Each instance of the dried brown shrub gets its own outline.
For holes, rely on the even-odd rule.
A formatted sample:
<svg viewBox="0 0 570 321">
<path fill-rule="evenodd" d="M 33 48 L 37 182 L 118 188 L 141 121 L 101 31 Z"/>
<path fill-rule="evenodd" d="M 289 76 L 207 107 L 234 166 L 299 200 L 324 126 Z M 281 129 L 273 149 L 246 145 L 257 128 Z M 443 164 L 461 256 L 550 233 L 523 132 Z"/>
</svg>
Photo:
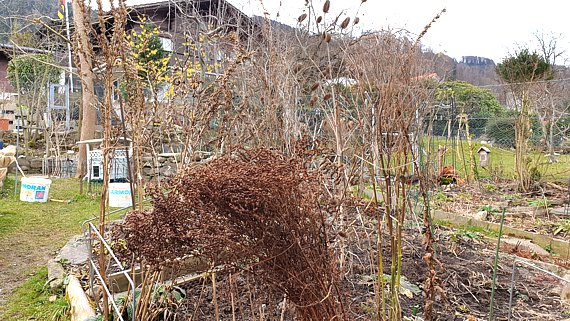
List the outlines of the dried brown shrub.
<svg viewBox="0 0 570 321">
<path fill-rule="evenodd" d="M 329 247 L 326 218 L 336 207 L 324 189 L 318 171 L 308 170 L 307 158 L 289 158 L 279 153 L 265 149 L 241 151 L 215 159 L 202 166 L 186 168 L 160 189 L 156 188 L 152 191 L 153 209 L 149 212 L 133 212 L 126 216 L 122 232 L 127 242 L 127 248 L 141 261 L 156 267 L 189 254 L 207 259 L 213 264 L 230 269 L 240 269 L 251 273 L 261 282 L 272 285 L 284 293 L 295 305 L 300 320 L 317 320 L 344 319 L 340 297 L 336 286 L 339 280 L 334 253 Z"/>
</svg>

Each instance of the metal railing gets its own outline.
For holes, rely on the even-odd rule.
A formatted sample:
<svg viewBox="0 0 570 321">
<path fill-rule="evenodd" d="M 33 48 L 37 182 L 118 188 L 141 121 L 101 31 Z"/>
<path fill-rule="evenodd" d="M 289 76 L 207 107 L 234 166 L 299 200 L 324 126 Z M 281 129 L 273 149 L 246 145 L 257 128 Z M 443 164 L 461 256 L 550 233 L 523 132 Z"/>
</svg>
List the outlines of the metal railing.
<svg viewBox="0 0 570 321">
<path fill-rule="evenodd" d="M 115 254 L 112 248 L 98 229 L 92 222 L 99 220 L 98 216 L 82 222 L 82 229 L 84 236 L 88 242 L 89 260 L 88 258 L 89 270 L 89 283 L 92 294 L 94 288 L 95 280 L 98 279 L 101 285 L 111 302 L 111 306 L 116 314 L 118 320 L 125 321 L 119 308 L 113 297 L 110 285 L 106 282 L 107 274 L 104 278 L 101 272 L 101 268 L 97 259 L 93 253 L 93 243 L 98 240 L 104 247 L 108 256 L 116 269 L 115 274 L 123 274 L 129 285 L 129 290 L 132 294 L 131 299 L 132 311 L 131 315 L 132 321 L 135 321 L 136 301 L 136 286 L 129 273 L 131 270 L 125 268 Z M 133 207 L 129 206 L 108 212 L 105 217 L 131 209 Z M 96 304 L 99 311 L 102 310 L 97 300 Z M 140 203 L 149 201 L 147 198 Z M 128 291 L 127 298 L 128 300 Z"/>
<path fill-rule="evenodd" d="M 132 321 L 135 321 L 136 301 L 135 289 L 136 289 L 134 282 L 129 274 L 129 270 L 125 269 L 113 252 L 112 248 L 110 246 L 104 239 L 98 229 L 94 226 L 92 222 L 89 222 L 87 231 L 89 236 L 88 248 L 90 253 L 90 256 L 88 261 L 90 269 L 90 288 L 94 289 L 95 274 L 103 289 L 106 293 L 112 307 L 115 312 L 118 319 L 122 321 L 125 321 L 120 310 L 115 301 L 109 287 L 106 282 L 100 271 L 100 267 L 96 263 L 92 254 L 93 244 L 93 234 L 95 234 L 97 239 L 102 243 L 114 262 L 114 265 L 120 270 L 117 272 L 123 274 L 129 284 L 130 290 L 132 294 L 131 302 L 132 306 Z M 97 305 L 100 311 L 99 303 L 97 301 Z"/>
</svg>

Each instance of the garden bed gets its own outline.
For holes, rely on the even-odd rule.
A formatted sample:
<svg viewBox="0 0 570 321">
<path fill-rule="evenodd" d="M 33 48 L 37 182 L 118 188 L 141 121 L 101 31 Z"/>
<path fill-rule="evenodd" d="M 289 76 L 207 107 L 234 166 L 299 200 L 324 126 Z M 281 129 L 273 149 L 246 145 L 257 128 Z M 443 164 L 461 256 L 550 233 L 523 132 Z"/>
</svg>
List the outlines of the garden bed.
<svg viewBox="0 0 570 321">
<path fill-rule="evenodd" d="M 472 238 L 450 229 L 441 229 L 437 234 L 440 240 L 437 247 L 437 258 L 440 263 L 438 277 L 441 281 L 441 292 L 436 302 L 437 320 L 484 320 L 488 315 L 491 290 L 491 280 L 494 252 L 493 245 L 477 238 Z M 232 319 L 233 314 L 237 320 L 251 320 L 271 316 L 279 318 L 283 312 L 284 320 L 292 320 L 294 307 L 282 303 L 287 301 L 283 294 L 274 291 L 269 287 L 255 282 L 251 275 L 241 273 L 231 274 L 217 274 L 216 281 L 217 304 L 221 319 Z M 521 267 L 516 281 L 513 308 L 513 318 L 519 320 L 560 320 L 570 317 L 570 306 L 562 303 L 559 292 L 563 284 L 553 277 L 536 270 Z M 369 271 L 374 263 L 367 259 L 367 238 L 362 238 L 360 244 L 355 243 L 350 247 L 347 265 L 346 277 L 343 282 L 343 289 L 349 301 L 345 303 L 352 320 L 374 320 L 374 305 L 373 276 Z M 421 315 L 424 299 L 421 287 L 426 275 L 426 267 L 422 260 L 423 253 L 422 239 L 416 230 L 407 230 L 405 241 L 406 247 L 403 256 L 403 272 L 404 280 L 400 297 L 404 316 L 412 317 Z M 216 316 L 211 283 L 211 279 L 193 281 L 183 286 L 186 297 L 178 303 L 176 313 L 185 318 L 192 317 L 201 320 L 216 320 Z M 514 256 L 502 253 L 498 266 L 497 289 L 495 295 L 495 315 L 498 320 L 506 320 L 508 312 L 509 290 Z M 389 273 L 389 261 L 385 260 L 385 273 Z M 384 257 L 389 257 L 389 253 L 385 253 Z"/>
<path fill-rule="evenodd" d="M 569 203 L 570 191 L 564 183 L 545 183 L 538 188 L 536 192 L 528 193 L 520 193 L 516 191 L 516 184 L 509 182 L 482 181 L 478 183 L 464 186 L 458 186 L 437 192 L 432 199 L 434 203 L 434 208 L 447 212 L 458 213 L 481 220 L 496 223 L 500 221 L 502 207 L 506 210 L 505 222 L 507 226 L 530 232 L 549 236 L 563 240 L 570 240 L 570 210 Z"/>
<path fill-rule="evenodd" d="M 257 319 L 294 320 L 295 310 L 283 294 L 270 285 L 258 282 L 254 275 L 231 268 L 217 272 L 215 278 L 216 302 L 213 298 L 212 273 L 172 288 L 158 310 L 172 318 L 207 320 L 216 320 L 216 310 L 221 320 L 252 320 Z M 486 241 L 483 234 L 437 226 L 435 233 L 437 239 L 436 252 L 439 288 L 435 306 L 436 320 L 485 320 L 489 312 L 495 243 Z M 345 259 L 343 266 L 343 278 L 341 291 L 345 300 L 344 305 L 351 320 L 375 320 L 374 274 L 376 229 L 373 220 L 364 217 L 360 224 L 356 219 L 350 225 L 344 238 L 338 236 L 335 242 L 344 242 Z M 560 293 L 565 284 L 551 275 L 521 265 L 518 269 L 512 308 L 513 318 L 517 320 L 561 320 L 570 317 L 570 306 L 561 299 Z M 426 274 L 426 266 L 422 258 L 424 254 L 421 234 L 418 229 L 406 229 L 404 237 L 404 249 L 402 263 L 402 281 L 400 299 L 404 317 L 421 317 L 425 298 L 422 289 Z M 525 258 L 526 254 L 503 246 L 498 265 L 497 282 L 494 303 L 496 320 L 507 320 L 513 261 L 519 255 Z M 385 276 L 390 273 L 390 252 L 385 247 L 383 252 Z M 548 269 L 562 276 L 567 270 L 564 266 L 548 265 Z M 544 267 L 541 262 L 534 263 Z"/>
</svg>

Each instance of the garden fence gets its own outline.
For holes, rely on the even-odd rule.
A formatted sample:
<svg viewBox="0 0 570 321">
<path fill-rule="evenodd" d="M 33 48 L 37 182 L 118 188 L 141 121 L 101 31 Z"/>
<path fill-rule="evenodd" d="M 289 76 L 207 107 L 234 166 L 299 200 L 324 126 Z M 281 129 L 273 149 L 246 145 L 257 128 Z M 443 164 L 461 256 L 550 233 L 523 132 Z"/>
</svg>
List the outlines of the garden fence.
<svg viewBox="0 0 570 321">
<path fill-rule="evenodd" d="M 515 124 L 516 118 L 471 118 L 449 117 L 442 115 L 436 115 L 425 121 L 424 130 L 423 150 L 430 155 L 434 167 L 452 166 L 460 173 L 469 171 L 473 162 L 478 172 L 479 177 L 514 178 L 515 150 Z M 570 176 L 570 136 L 561 129 L 545 135 L 542 127 L 537 120 L 532 120 L 531 133 L 529 144 L 531 152 L 528 156 L 529 167 L 537 179 L 560 179 L 567 180 Z M 485 154 L 485 150 L 479 150 L 484 146 L 489 152 L 487 165 L 481 164 L 479 151 Z M 554 153 L 550 155 L 552 146 Z"/>
</svg>

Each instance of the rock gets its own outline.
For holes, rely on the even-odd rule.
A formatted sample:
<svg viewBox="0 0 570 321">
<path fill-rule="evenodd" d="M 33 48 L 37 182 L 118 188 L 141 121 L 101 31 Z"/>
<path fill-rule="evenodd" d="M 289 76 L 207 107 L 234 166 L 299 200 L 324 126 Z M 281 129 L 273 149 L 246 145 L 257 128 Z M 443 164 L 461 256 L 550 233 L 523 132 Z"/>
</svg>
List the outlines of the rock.
<svg viewBox="0 0 570 321">
<path fill-rule="evenodd" d="M 568 208 L 562 207 L 557 208 L 549 209 L 549 213 L 553 215 L 564 216 L 570 216 L 570 205 Z"/>
<path fill-rule="evenodd" d="M 157 161 L 160 163 L 165 163 L 167 159 L 164 157 L 161 156 L 157 158 Z"/>
<path fill-rule="evenodd" d="M 21 170 L 24 172 L 26 172 L 30 170 L 31 169 L 27 166 L 22 166 L 20 165 Z"/>
<path fill-rule="evenodd" d="M 148 163 L 152 163 L 153 161 L 153 157 L 151 156 L 143 156 L 142 158 L 142 162 Z"/>
<path fill-rule="evenodd" d="M 167 165 L 169 166 L 164 166 L 159 169 L 160 176 L 161 175 L 167 177 L 171 177 L 175 175 L 176 174 L 176 170 L 173 166 Z"/>
<path fill-rule="evenodd" d="M 143 174 L 149 176 L 151 176 L 155 174 L 155 172 L 154 168 L 150 167 L 143 167 Z"/>
<path fill-rule="evenodd" d="M 30 161 L 30 168 L 33 169 L 42 169 L 43 165 L 43 159 L 39 158 L 35 158 L 31 160 Z"/>
<path fill-rule="evenodd" d="M 87 242 L 82 235 L 78 235 L 71 238 L 67 243 L 61 250 L 59 254 L 55 259 L 62 260 L 66 263 L 74 265 L 80 265 L 85 264 L 88 260 L 90 255 Z"/>
<path fill-rule="evenodd" d="M 522 239 L 511 237 L 506 237 L 501 239 L 501 241 L 507 244 L 515 246 L 519 246 L 521 249 L 535 253 L 539 255 L 549 256 L 551 254 L 550 253 L 540 246 L 536 244 L 532 243 L 532 241 L 527 239 Z"/>
<path fill-rule="evenodd" d="M 480 211 L 473 215 L 474 218 L 478 220 L 483 221 L 487 220 L 488 214 L 488 212 L 486 211 Z"/>
<path fill-rule="evenodd" d="M 29 167 L 30 165 L 30 163 L 27 158 L 18 158 L 17 161 L 20 167 L 23 169 L 23 167 Z"/>
<path fill-rule="evenodd" d="M 47 262 L 48 275 L 48 279 L 51 289 L 57 289 L 62 287 L 65 276 L 65 271 L 62 265 L 57 261 L 53 259 L 52 259 Z"/>
<path fill-rule="evenodd" d="M 570 303 L 570 283 L 567 282 L 563 282 L 562 287 L 560 292 L 560 296 L 562 300 L 567 301 L 565 302 Z M 569 281 L 570 281 L 570 272 L 568 272 L 562 277 L 565 279 Z"/>
</svg>

